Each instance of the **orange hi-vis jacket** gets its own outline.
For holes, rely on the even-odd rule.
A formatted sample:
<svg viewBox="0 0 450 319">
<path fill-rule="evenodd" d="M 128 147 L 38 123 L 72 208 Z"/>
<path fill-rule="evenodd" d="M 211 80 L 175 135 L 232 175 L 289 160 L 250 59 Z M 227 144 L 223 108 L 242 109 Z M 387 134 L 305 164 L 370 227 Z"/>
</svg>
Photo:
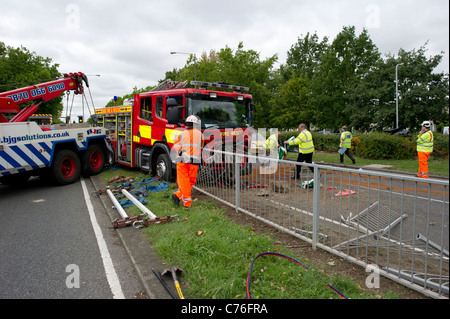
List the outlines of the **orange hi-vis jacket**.
<svg viewBox="0 0 450 319">
<path fill-rule="evenodd" d="M 178 190 L 174 194 L 182 204 L 185 207 L 190 207 L 192 203 L 191 192 L 193 186 L 196 182 L 199 164 L 201 163 L 201 148 L 204 144 L 204 140 L 201 131 L 195 128 L 189 128 L 178 135 L 175 139 L 174 150 L 177 154 L 177 180 Z"/>
<path fill-rule="evenodd" d="M 203 135 L 200 130 L 193 128 L 185 130 L 176 136 L 174 142 L 174 149 L 178 157 L 176 161 L 191 164 L 195 164 L 197 165 L 201 163 L 201 149 L 204 144 L 204 140 Z"/>
</svg>

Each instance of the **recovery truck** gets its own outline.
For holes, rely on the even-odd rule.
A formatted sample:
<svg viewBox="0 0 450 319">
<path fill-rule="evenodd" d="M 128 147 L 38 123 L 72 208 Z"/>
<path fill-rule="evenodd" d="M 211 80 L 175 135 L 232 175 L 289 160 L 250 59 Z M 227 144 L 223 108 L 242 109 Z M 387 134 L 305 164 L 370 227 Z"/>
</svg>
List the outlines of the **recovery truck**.
<svg viewBox="0 0 450 319">
<path fill-rule="evenodd" d="M 52 81 L 0 93 L 0 183 L 18 183 L 26 181 L 33 175 L 52 180 L 58 184 L 63 185 L 76 181 L 82 173 L 86 175 L 92 175 L 100 173 L 103 169 L 111 147 L 106 130 L 102 127 L 83 127 L 76 125 L 72 128 L 62 125 L 56 129 L 41 127 L 35 122 L 25 122 L 38 109 L 40 104 L 57 97 L 66 91 L 73 90 L 75 94 L 84 94 L 83 82 L 89 87 L 87 77 L 82 72 L 74 73 L 64 74 L 62 78 Z M 15 114 L 10 120 L 4 115 Z M 28 103 L 21 109 L 18 105 Z"/>
<path fill-rule="evenodd" d="M 252 119 L 253 104 L 251 95 L 243 92 L 250 90 L 246 87 L 217 83 L 194 81 L 189 82 L 195 88 L 186 88 L 187 82 L 179 82 L 167 80 L 148 92 L 135 94 L 133 98 L 125 101 L 123 106 L 109 107 L 95 110 L 98 124 L 110 130 L 111 143 L 114 151 L 114 162 L 130 167 L 137 167 L 156 176 L 162 180 L 172 180 L 176 174 L 176 164 L 170 153 L 174 140 L 176 131 L 185 127 L 184 120 L 190 115 L 197 115 L 201 120 L 201 129 L 205 138 L 205 145 L 211 149 L 218 149 L 231 152 L 246 153 L 249 148 L 249 141 L 252 131 L 250 127 Z M 241 168 L 246 167 L 245 158 L 241 164 Z M 216 166 L 225 166 L 225 162 Z M 216 90 L 209 90 L 210 86 Z"/>
</svg>

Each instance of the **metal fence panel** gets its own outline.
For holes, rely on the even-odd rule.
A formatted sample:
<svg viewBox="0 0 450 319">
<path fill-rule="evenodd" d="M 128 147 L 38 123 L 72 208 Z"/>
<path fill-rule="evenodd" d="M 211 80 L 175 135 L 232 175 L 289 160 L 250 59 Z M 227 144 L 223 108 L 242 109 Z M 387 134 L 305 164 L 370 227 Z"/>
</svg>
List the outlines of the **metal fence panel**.
<svg viewBox="0 0 450 319">
<path fill-rule="evenodd" d="M 449 266 L 449 232 L 448 228 L 449 210 L 449 181 L 427 180 L 391 173 L 302 163 L 300 179 L 293 177 L 296 163 L 291 161 L 257 157 L 214 150 L 208 150 L 216 159 L 200 169 L 196 189 L 203 192 L 243 213 L 250 215 L 311 244 L 314 249 L 324 249 L 363 267 L 371 265 L 378 268 L 380 274 L 434 298 L 448 298 Z"/>
</svg>

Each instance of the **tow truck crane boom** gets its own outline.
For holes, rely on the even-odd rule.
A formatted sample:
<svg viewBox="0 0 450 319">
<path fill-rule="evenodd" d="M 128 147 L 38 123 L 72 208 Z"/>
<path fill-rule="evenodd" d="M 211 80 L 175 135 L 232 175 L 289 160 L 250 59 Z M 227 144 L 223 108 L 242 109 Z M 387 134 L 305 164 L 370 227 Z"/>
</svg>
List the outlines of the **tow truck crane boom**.
<svg viewBox="0 0 450 319">
<path fill-rule="evenodd" d="M 37 110 L 40 104 L 60 96 L 64 92 L 70 90 L 74 90 L 75 94 L 80 94 L 84 93 L 83 80 L 88 88 L 89 87 L 88 80 L 85 74 L 78 72 L 76 73 L 72 73 L 64 74 L 63 78 L 48 82 L 0 93 L 0 123 L 5 123 L 9 121 L 6 118 L 2 113 L 18 113 L 8 122 L 24 122 Z M 25 107 L 20 111 L 19 104 L 30 101 L 34 101 L 34 103 Z"/>
</svg>

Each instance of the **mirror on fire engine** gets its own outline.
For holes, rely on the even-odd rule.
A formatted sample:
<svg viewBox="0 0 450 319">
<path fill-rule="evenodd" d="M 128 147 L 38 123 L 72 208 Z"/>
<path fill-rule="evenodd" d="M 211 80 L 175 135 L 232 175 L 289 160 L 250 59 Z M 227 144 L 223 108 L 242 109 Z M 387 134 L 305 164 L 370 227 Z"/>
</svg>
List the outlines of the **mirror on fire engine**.
<svg viewBox="0 0 450 319">
<path fill-rule="evenodd" d="M 166 108 L 167 106 L 166 115 L 166 120 L 167 118 L 169 124 L 178 124 L 180 121 L 179 110 L 177 106 L 177 101 L 173 98 L 168 98 L 166 102 Z"/>
<path fill-rule="evenodd" d="M 175 107 L 177 106 L 177 102 L 176 99 L 172 98 L 167 98 L 166 103 L 166 107 L 168 108 Z"/>
<path fill-rule="evenodd" d="M 167 117 L 166 115 L 169 124 L 178 124 L 179 122 L 179 112 L 177 108 L 176 107 L 172 107 L 168 109 L 167 109 L 166 113 Z"/>
</svg>

